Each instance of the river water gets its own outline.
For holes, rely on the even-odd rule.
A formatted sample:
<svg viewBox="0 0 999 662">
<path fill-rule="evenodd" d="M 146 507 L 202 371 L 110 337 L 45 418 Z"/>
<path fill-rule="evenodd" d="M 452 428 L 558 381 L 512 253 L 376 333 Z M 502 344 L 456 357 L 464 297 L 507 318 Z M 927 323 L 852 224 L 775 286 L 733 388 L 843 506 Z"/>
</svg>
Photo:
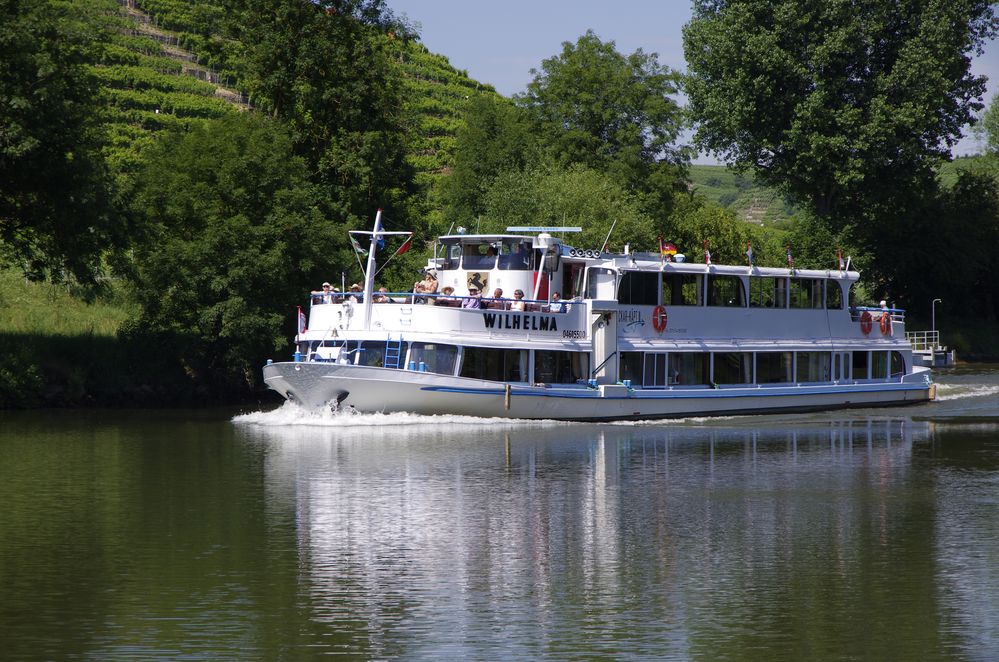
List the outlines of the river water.
<svg viewBox="0 0 999 662">
<path fill-rule="evenodd" d="M 308 659 L 335 654 L 358 659 L 971 660 L 999 660 L 999 366 L 970 366 L 938 374 L 938 402 L 912 408 L 608 425 L 512 422 L 453 417 L 306 415 L 285 405 L 266 412 L 192 411 L 60 411 L 0 413 L 0 659 L 35 659 Z"/>
</svg>

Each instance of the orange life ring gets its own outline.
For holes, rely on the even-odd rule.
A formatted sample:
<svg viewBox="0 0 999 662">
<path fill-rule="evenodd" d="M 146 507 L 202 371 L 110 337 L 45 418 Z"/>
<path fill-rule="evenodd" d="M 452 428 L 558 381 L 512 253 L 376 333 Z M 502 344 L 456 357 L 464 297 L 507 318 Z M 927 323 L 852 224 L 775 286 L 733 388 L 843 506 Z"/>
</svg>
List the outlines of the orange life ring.
<svg viewBox="0 0 999 662">
<path fill-rule="evenodd" d="M 892 321 L 890 313 L 886 312 L 882 312 L 880 320 L 880 329 L 883 335 L 890 335 L 892 331 Z"/>
<path fill-rule="evenodd" d="M 668 318 L 666 310 L 664 306 L 659 305 L 654 308 L 652 314 L 652 325 L 657 332 L 661 334 L 666 329 Z"/>
<path fill-rule="evenodd" d="M 865 335 L 869 334 L 873 327 L 873 320 L 872 316 L 869 311 L 863 311 L 860 317 L 860 327 L 862 331 Z"/>
</svg>

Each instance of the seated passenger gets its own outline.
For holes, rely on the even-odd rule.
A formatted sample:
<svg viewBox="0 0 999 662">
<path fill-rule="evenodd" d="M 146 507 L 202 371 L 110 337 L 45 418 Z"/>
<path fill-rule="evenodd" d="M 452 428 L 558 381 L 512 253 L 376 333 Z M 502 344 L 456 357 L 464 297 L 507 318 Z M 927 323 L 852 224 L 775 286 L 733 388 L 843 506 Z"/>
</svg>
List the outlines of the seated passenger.
<svg viewBox="0 0 999 662">
<path fill-rule="evenodd" d="M 391 301 L 387 295 L 387 288 L 381 287 L 378 291 L 372 298 L 373 303 L 387 303 Z"/>
<path fill-rule="evenodd" d="M 503 290 L 500 288 L 495 288 L 492 298 L 487 307 L 491 309 L 506 310 L 508 302 L 503 297 Z"/>
<path fill-rule="evenodd" d="M 322 285 L 322 290 L 319 292 L 313 292 L 313 304 L 326 304 L 333 303 L 334 299 L 334 295 L 329 282 L 324 282 Z"/>
<path fill-rule="evenodd" d="M 514 301 L 510 304 L 510 309 L 516 311 L 525 311 L 524 292 L 518 288 L 514 293 Z"/>
<path fill-rule="evenodd" d="M 549 307 L 549 311 L 555 313 L 560 313 L 565 312 L 565 304 L 561 302 L 560 295 L 557 291 L 551 294 L 551 302 Z"/>
<path fill-rule="evenodd" d="M 441 291 L 441 296 L 438 297 L 436 303 L 443 306 L 457 306 L 457 301 L 453 296 L 454 288 L 450 286 L 445 286 Z"/>
<path fill-rule="evenodd" d="M 350 286 L 349 290 L 350 296 L 350 300 L 355 303 L 363 303 L 363 288 L 359 283 L 355 283 Z"/>
<path fill-rule="evenodd" d="M 481 296 L 479 290 L 472 285 L 469 289 L 469 297 L 462 300 L 462 308 L 473 309 L 478 309 L 482 307 Z"/>
</svg>

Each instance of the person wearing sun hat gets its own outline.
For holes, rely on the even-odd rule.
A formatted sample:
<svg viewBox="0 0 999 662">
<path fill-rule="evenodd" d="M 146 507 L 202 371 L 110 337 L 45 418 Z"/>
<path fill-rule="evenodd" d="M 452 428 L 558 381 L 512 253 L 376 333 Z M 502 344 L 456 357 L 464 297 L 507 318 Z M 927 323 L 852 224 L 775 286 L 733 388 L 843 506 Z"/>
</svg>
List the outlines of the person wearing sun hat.
<svg viewBox="0 0 999 662">
<path fill-rule="evenodd" d="M 462 303 L 462 308 L 474 309 L 478 309 L 482 307 L 481 298 L 481 294 L 477 287 L 473 285 L 469 285 L 469 297 L 464 299 Z"/>
</svg>

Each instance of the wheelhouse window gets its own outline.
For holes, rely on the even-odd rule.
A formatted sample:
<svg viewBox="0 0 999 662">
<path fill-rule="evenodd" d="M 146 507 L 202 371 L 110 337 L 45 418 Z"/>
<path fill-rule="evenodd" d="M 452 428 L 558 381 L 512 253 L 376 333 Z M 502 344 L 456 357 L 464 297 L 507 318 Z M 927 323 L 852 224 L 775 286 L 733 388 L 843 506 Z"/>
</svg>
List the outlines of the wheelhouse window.
<svg viewBox="0 0 999 662">
<path fill-rule="evenodd" d="M 459 376 L 486 380 L 510 382 L 526 382 L 528 378 L 528 350 L 471 347 L 465 347 Z"/>
<path fill-rule="evenodd" d="M 552 384 L 559 383 L 564 384 L 584 381 L 588 378 L 589 358 L 589 353 L 542 350 L 535 350 L 534 363 L 534 382 Z"/>
<path fill-rule="evenodd" d="M 844 300 L 841 284 L 834 280 L 828 280 L 826 283 L 826 309 L 842 309 Z"/>
<path fill-rule="evenodd" d="M 649 305 L 654 306 L 659 303 L 659 272 L 625 271 L 622 276 L 618 291 L 618 303 L 628 305 Z"/>
<path fill-rule="evenodd" d="M 698 306 L 703 305 L 703 298 L 702 275 L 698 274 L 668 273 L 663 273 L 662 286 L 662 301 L 663 305 L 682 306 Z"/>
<path fill-rule="evenodd" d="M 756 371 L 757 383 L 763 384 L 768 383 L 788 383 L 792 381 L 793 354 L 789 352 L 758 352 L 756 356 Z"/>
<path fill-rule="evenodd" d="M 829 352 L 797 352 L 797 382 L 825 382 L 830 381 L 831 361 Z"/>
<path fill-rule="evenodd" d="M 531 270 L 532 266 L 533 249 L 530 242 L 517 239 L 504 239 L 500 246 L 500 250 L 498 266 L 500 270 Z"/>
<path fill-rule="evenodd" d="M 460 243 L 456 241 L 447 241 L 443 243 L 444 270 L 454 270 L 459 268 L 462 251 Z"/>
<path fill-rule="evenodd" d="M 616 271 L 612 269 L 599 267 L 592 267 L 587 269 L 585 297 L 591 299 L 612 299 L 614 283 L 616 275 Z"/>
<path fill-rule="evenodd" d="M 474 243 L 464 244 L 463 249 L 463 268 L 467 270 L 486 270 L 493 269 L 496 265 L 498 250 L 495 244 L 487 242 Z"/>
<path fill-rule="evenodd" d="M 815 309 L 823 307 L 822 289 L 823 279 L 797 278 L 790 279 L 790 307 L 801 309 Z"/>
<path fill-rule="evenodd" d="M 750 307 L 769 308 L 786 308 L 787 278 L 777 277 L 750 276 Z"/>
<path fill-rule="evenodd" d="M 708 275 L 708 292 L 707 305 L 725 307 L 745 307 L 745 300 L 744 287 L 741 277 L 732 275 Z"/>
<path fill-rule="evenodd" d="M 453 345 L 435 343 L 413 342 L 408 360 L 419 370 L 425 365 L 425 371 L 442 374 L 453 374 L 457 356 L 457 346 Z"/>
<path fill-rule="evenodd" d="M 710 355 L 705 352 L 674 352 L 669 354 L 669 384 L 686 385 L 706 385 L 710 383 L 709 367 L 710 363 Z"/>
<path fill-rule="evenodd" d="M 730 352 L 728 353 L 717 353 L 713 354 L 714 366 L 713 381 L 717 384 L 753 384 L 752 354 L 747 352 Z"/>
</svg>

